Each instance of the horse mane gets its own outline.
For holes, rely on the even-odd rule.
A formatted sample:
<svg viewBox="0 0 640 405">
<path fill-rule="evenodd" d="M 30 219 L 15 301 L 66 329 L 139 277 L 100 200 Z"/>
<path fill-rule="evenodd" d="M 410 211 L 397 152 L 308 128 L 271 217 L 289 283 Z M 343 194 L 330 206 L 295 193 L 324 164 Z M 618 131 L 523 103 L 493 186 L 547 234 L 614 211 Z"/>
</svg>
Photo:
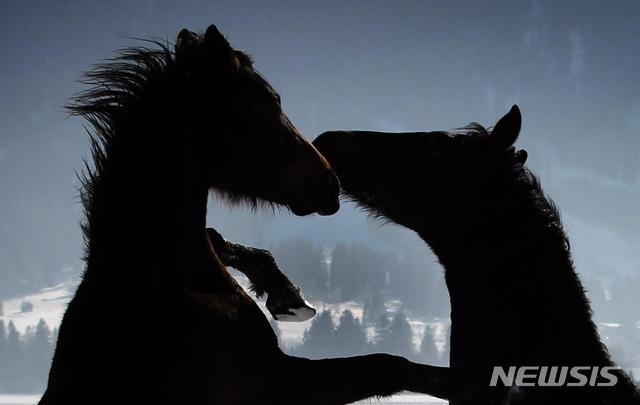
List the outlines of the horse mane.
<svg viewBox="0 0 640 405">
<path fill-rule="evenodd" d="M 122 135 L 122 128 L 133 114 L 139 114 L 148 110 L 162 89 L 170 90 L 171 80 L 167 80 L 167 76 L 178 69 L 178 65 L 172 44 L 152 39 L 132 38 L 146 44 L 141 46 L 124 48 L 116 51 L 116 56 L 105 60 L 83 74 L 79 83 L 88 87 L 79 93 L 65 107 L 70 116 L 78 116 L 84 118 L 89 124 L 84 127 L 90 139 L 90 159 L 84 158 L 81 172 L 76 172 L 80 185 L 78 189 L 85 219 L 81 225 L 87 251 L 90 237 L 90 228 L 97 197 L 103 195 L 104 185 L 107 174 L 112 151 Z M 241 195 L 217 189 L 211 189 L 212 194 L 220 201 L 231 206 L 248 205 L 252 210 L 265 209 L 272 212 L 280 210 L 280 206 L 251 196 Z M 242 51 L 234 50 L 231 68 L 236 71 L 243 68 L 252 69 L 252 58 Z M 203 34 L 192 34 L 199 40 L 203 40 Z"/>
<path fill-rule="evenodd" d="M 471 122 L 465 126 L 458 128 L 448 132 L 450 135 L 459 136 L 457 135 L 463 136 L 467 136 L 484 138 L 489 136 L 491 128 L 487 128 L 480 124 L 476 122 Z"/>
<path fill-rule="evenodd" d="M 518 200 L 514 203 L 521 206 L 530 208 L 527 212 L 535 214 L 544 226 L 544 234 L 540 236 L 551 244 L 562 247 L 562 253 L 568 257 L 572 267 L 570 243 L 563 226 L 560 211 L 555 202 L 543 191 L 539 178 L 524 165 L 509 162 L 508 169 L 504 176 L 510 180 L 509 185 L 512 196 Z M 492 128 L 484 126 L 476 122 L 472 122 L 467 125 L 450 131 L 434 131 L 433 133 L 443 134 L 447 136 L 457 137 L 463 142 L 480 143 L 490 135 Z M 363 203 L 362 196 L 353 196 L 342 191 L 342 197 L 358 206 L 372 220 L 377 221 L 381 226 L 396 223 L 385 214 L 383 208 L 374 203 L 370 206 Z M 505 151 L 506 160 L 513 160 L 516 151 L 513 146 Z"/>
<path fill-rule="evenodd" d="M 536 234 L 529 234 L 527 244 L 538 247 L 542 245 L 555 247 L 550 253 L 557 259 L 575 287 L 579 291 L 571 305 L 567 300 L 565 304 L 587 309 L 584 313 L 587 317 L 587 327 L 592 336 L 598 336 L 597 328 L 592 319 L 593 311 L 585 288 L 576 272 L 571 253 L 571 247 L 569 239 L 564 229 L 560 211 L 557 204 L 543 191 L 539 177 L 523 164 L 514 163 L 513 158 L 516 152 L 514 146 L 505 151 L 508 162 L 508 168 L 504 175 L 507 180 L 507 191 L 511 204 L 523 208 L 520 215 L 536 217 L 538 225 Z M 489 136 L 492 128 L 488 129 L 477 123 L 472 123 L 467 126 L 455 131 L 454 135 L 466 135 L 477 139 Z M 608 350 L 603 343 L 599 341 L 598 346 L 606 360 L 610 361 Z M 581 314 L 578 310 L 575 314 Z"/>
<path fill-rule="evenodd" d="M 523 206 L 532 208 L 531 212 L 535 212 L 539 219 L 545 226 L 546 233 L 544 238 L 552 238 L 552 242 L 562 247 L 566 254 L 570 256 L 570 243 L 563 227 L 560 210 L 553 200 L 546 194 L 542 188 L 539 177 L 523 164 L 516 164 L 510 163 L 506 176 L 513 180 L 512 184 L 512 193 L 518 199 L 517 203 Z M 450 134 L 458 136 L 465 136 L 475 140 L 484 139 L 490 135 L 492 128 L 487 128 L 477 122 L 473 122 L 465 126 L 450 132 Z M 506 155 L 509 160 L 513 159 L 516 151 L 513 146 L 505 151 Z"/>
<path fill-rule="evenodd" d="M 118 139 L 120 126 L 134 107 L 142 103 L 154 81 L 175 65 L 175 57 L 168 45 L 157 40 L 137 39 L 153 46 L 127 47 L 116 52 L 116 56 L 105 60 L 89 71 L 84 72 L 79 83 L 89 87 L 78 93 L 65 108 L 71 116 L 79 116 L 85 119 L 89 125 L 83 125 L 90 139 L 90 153 L 92 165 L 87 158 L 83 158 L 83 171 L 75 173 L 80 182 L 79 193 L 85 219 L 81 224 L 85 245 L 85 260 L 88 253 L 90 229 L 96 197 L 103 194 L 104 181 L 109 163 L 109 157 L 114 144 Z"/>
</svg>

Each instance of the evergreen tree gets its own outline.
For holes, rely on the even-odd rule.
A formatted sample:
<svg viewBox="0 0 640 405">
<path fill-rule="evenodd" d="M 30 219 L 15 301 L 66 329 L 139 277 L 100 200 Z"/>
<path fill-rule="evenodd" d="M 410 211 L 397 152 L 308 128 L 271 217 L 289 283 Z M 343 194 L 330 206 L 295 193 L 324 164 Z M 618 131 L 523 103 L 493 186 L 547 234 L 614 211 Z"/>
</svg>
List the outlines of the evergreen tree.
<svg viewBox="0 0 640 405">
<path fill-rule="evenodd" d="M 5 325 L 4 320 L 0 320 L 0 356 L 1 356 L 5 353 L 7 342 L 7 329 Z"/>
<path fill-rule="evenodd" d="M 450 356 L 450 335 L 451 325 L 447 324 L 444 331 L 444 347 L 442 352 L 440 355 L 440 360 L 441 358 L 440 364 L 444 366 L 449 366 Z"/>
<path fill-rule="evenodd" d="M 332 355 L 334 351 L 334 326 L 332 316 L 332 312 L 329 310 L 325 310 L 315 317 L 309 329 L 305 333 L 303 339 L 303 343 L 300 349 L 301 353 L 309 357 L 317 358 L 328 357 Z"/>
<path fill-rule="evenodd" d="M 385 312 L 384 314 L 380 315 L 375 325 L 375 332 L 376 336 L 374 340 L 374 349 L 380 351 L 385 351 L 387 343 L 390 339 L 390 327 L 391 323 Z"/>
<path fill-rule="evenodd" d="M 402 312 L 398 312 L 390 323 L 389 322 L 385 328 L 384 322 L 379 324 L 379 328 L 383 328 L 377 344 L 377 350 L 407 357 L 415 356 L 415 351 L 413 348 L 413 333 L 410 325 L 406 317 Z"/>
<path fill-rule="evenodd" d="M 363 310 L 363 323 L 373 323 L 380 318 L 380 316 L 386 313 L 385 302 L 384 298 L 381 293 L 374 293 L 373 295 L 369 296 L 365 299 Z"/>
<path fill-rule="evenodd" d="M 11 321 L 6 328 L 4 321 L 0 321 L 0 392 L 42 393 L 45 387 L 53 351 L 50 329 L 42 318 L 37 325 L 28 327 L 24 334 L 20 333 Z"/>
<path fill-rule="evenodd" d="M 11 320 L 8 325 L 7 340 L 7 354 L 10 363 L 16 364 L 20 358 L 22 354 L 21 334 L 17 329 Z"/>
<path fill-rule="evenodd" d="M 8 371 L 8 377 L 5 383 L 7 391 L 12 392 L 24 392 L 23 386 L 22 382 L 26 379 L 26 368 L 24 362 L 24 354 L 20 332 L 17 329 L 11 320 L 8 325 L 8 328 L 6 344 L 6 355 Z"/>
<path fill-rule="evenodd" d="M 429 364 L 440 364 L 440 357 L 437 348 L 435 344 L 433 331 L 429 325 L 427 325 L 424 331 L 422 341 L 420 347 L 420 357 L 422 362 Z"/>
<path fill-rule="evenodd" d="M 367 344 L 367 339 L 366 334 L 360 321 L 355 318 L 350 310 L 345 310 L 341 316 L 339 326 L 336 328 L 334 337 L 335 347 L 335 355 L 342 356 L 350 356 L 359 354 L 363 354 L 366 350 Z"/>
<path fill-rule="evenodd" d="M 34 391 L 43 391 L 45 388 L 45 384 L 52 357 L 51 333 L 50 329 L 44 320 L 41 318 L 36 326 L 32 336 L 28 342 L 27 351 L 29 360 L 28 363 L 30 371 L 30 378 Z"/>
<path fill-rule="evenodd" d="M 0 392 L 7 392 L 6 382 L 8 378 L 9 372 L 9 365 L 7 355 L 8 351 L 7 330 L 4 321 L 0 319 Z"/>
<path fill-rule="evenodd" d="M 394 350 L 398 353 L 409 357 L 415 353 L 413 342 L 413 331 L 404 313 L 399 311 L 394 318 L 391 325 L 391 331 L 392 341 L 395 345 Z"/>
</svg>

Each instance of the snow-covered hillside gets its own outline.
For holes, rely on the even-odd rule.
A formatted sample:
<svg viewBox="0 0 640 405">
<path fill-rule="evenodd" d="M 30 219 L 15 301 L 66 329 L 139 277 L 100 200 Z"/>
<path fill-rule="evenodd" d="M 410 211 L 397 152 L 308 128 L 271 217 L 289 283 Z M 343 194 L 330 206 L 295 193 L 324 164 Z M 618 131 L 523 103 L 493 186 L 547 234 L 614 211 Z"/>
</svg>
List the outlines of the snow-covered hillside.
<svg viewBox="0 0 640 405">
<path fill-rule="evenodd" d="M 37 293 L 27 295 L 22 297 L 10 299 L 3 301 L 4 306 L 3 311 L 4 315 L 0 317 L 7 325 L 11 320 L 20 332 L 24 333 L 27 327 L 36 325 L 40 319 L 44 319 L 52 329 L 58 326 L 61 320 L 67 304 L 73 296 L 75 288 L 73 283 L 69 281 L 50 288 L 46 288 Z M 30 302 L 33 306 L 33 310 L 29 312 L 22 312 L 21 307 L 23 302 Z"/>
<path fill-rule="evenodd" d="M 67 304 L 73 296 L 75 289 L 75 282 L 69 281 L 59 285 L 41 290 L 40 292 L 4 301 L 4 315 L 0 317 L 6 323 L 12 320 L 17 329 L 23 333 L 31 326 L 36 325 L 40 319 L 44 319 L 52 329 L 59 326 Z M 288 322 L 278 323 L 282 345 L 291 347 L 300 343 L 306 329 L 310 327 L 312 320 L 300 323 Z M 374 400 L 363 401 L 362 404 L 371 403 L 415 404 L 442 404 L 447 402 L 424 395 L 406 393 L 378 401 Z M 362 319 L 362 305 L 354 302 L 350 302 L 332 305 L 314 301 L 313 305 L 319 310 L 332 310 L 337 317 L 343 311 L 347 309 L 352 311 L 355 317 Z M 0 405 L 31 405 L 37 403 L 39 396 L 29 395 L 0 395 Z M 410 320 L 416 339 L 416 344 L 421 339 L 426 323 L 416 320 Z M 30 312 L 21 312 L 22 302 L 30 302 L 34 309 Z M 247 289 L 248 281 L 244 276 L 234 272 L 237 280 Z M 258 304 L 268 318 L 272 318 L 266 309 L 264 300 L 259 300 Z"/>
<path fill-rule="evenodd" d="M 52 329 L 58 327 L 67 304 L 73 296 L 75 289 L 75 282 L 69 281 L 53 287 L 43 289 L 40 292 L 4 301 L 4 315 L 0 317 L 7 324 L 11 320 L 20 332 L 24 333 L 28 327 L 36 325 L 42 317 Z M 278 322 L 282 344 L 289 347 L 299 344 L 302 340 L 304 333 L 312 324 L 312 319 L 305 322 Z M 362 320 L 363 308 L 361 304 L 354 302 L 348 302 L 336 304 L 328 304 L 320 302 L 312 302 L 318 311 L 331 310 L 337 319 L 344 310 L 350 310 L 356 318 Z M 410 323 L 414 332 L 415 343 L 417 349 L 427 323 L 421 320 L 410 319 Z M 439 322 L 429 324 L 434 327 L 437 344 L 441 347 L 444 343 L 444 323 Z M 235 278 L 246 288 L 248 287 L 248 279 L 234 271 Z M 21 312 L 21 306 L 24 301 L 33 304 L 33 312 Z M 264 300 L 258 300 L 258 305 L 270 320 L 271 316 L 267 310 Z M 391 308 L 391 313 L 395 309 Z"/>
</svg>

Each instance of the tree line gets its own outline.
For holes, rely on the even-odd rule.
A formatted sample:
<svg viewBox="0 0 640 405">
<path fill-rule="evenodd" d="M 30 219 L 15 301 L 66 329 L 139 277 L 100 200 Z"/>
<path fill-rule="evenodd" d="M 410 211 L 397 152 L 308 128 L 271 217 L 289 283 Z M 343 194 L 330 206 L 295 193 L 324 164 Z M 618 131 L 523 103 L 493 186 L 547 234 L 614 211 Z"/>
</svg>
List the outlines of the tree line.
<svg viewBox="0 0 640 405">
<path fill-rule="evenodd" d="M 0 319 L 0 392 L 39 393 L 44 392 L 55 343 L 57 339 L 57 329 L 51 330 L 44 320 L 40 319 L 37 325 L 28 327 L 24 333 L 19 332 L 12 321 L 7 324 Z"/>
<path fill-rule="evenodd" d="M 336 315 L 332 310 L 325 310 L 317 315 L 312 322 L 311 326 L 305 332 L 301 344 L 290 349 L 291 354 L 312 358 L 341 357 L 380 352 L 393 354 L 406 357 L 412 360 L 435 365 L 448 365 L 448 342 L 445 346 L 445 350 L 441 353 L 437 347 L 433 327 L 426 325 L 418 350 L 414 344 L 414 331 L 404 313 L 400 311 L 394 315 L 382 314 L 373 324 L 366 324 L 362 322 L 349 310 L 345 310 L 340 314 L 338 322 L 334 322 Z M 448 332 L 445 332 L 445 341 L 447 341 Z M 275 328 L 277 333 L 277 324 Z"/>
</svg>

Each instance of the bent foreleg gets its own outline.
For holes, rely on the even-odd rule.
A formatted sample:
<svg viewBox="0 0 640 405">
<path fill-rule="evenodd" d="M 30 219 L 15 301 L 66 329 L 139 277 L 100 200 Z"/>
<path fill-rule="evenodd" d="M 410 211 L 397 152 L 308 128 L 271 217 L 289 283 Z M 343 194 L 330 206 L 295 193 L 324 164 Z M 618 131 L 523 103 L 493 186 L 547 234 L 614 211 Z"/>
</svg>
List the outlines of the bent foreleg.
<svg viewBox="0 0 640 405">
<path fill-rule="evenodd" d="M 214 228 L 207 228 L 207 234 L 214 249 L 225 266 L 233 267 L 247 276 L 251 283 L 251 288 L 259 298 L 266 293 L 268 296 L 266 304 L 267 308 L 275 319 L 279 321 L 294 321 L 299 322 L 304 321 L 314 316 L 316 311 L 304 298 L 300 288 L 294 285 L 289 279 L 279 268 L 272 254 L 266 250 L 246 246 L 227 241 Z"/>
</svg>

